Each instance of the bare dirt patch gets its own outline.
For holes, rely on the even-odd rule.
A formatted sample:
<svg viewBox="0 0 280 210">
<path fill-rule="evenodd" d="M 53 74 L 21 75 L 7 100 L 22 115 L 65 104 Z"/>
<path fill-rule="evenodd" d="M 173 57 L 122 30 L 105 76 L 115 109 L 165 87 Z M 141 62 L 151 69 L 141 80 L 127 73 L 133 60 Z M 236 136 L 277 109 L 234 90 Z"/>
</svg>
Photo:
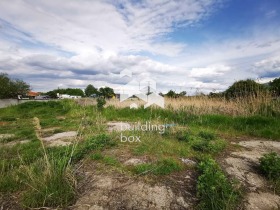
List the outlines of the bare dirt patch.
<svg viewBox="0 0 280 210">
<path fill-rule="evenodd" d="M 56 146 L 66 146 L 72 144 L 72 141 L 76 138 L 77 134 L 77 132 L 75 131 L 70 131 L 68 132 L 64 132 L 55 134 L 51 136 L 43 138 L 42 140 L 49 146 L 51 147 Z"/>
<path fill-rule="evenodd" d="M 16 136 L 13 134 L 0 134 L 0 141 L 4 141 L 8 139 L 14 138 Z"/>
<path fill-rule="evenodd" d="M 280 196 L 274 194 L 269 188 L 269 184 L 267 180 L 260 174 L 259 167 L 259 158 L 266 153 L 273 152 L 280 152 L 280 142 L 257 140 L 251 141 L 241 141 L 237 143 L 232 143 L 238 145 L 242 147 L 240 151 L 232 152 L 223 162 L 223 164 L 227 173 L 238 179 L 245 188 L 247 192 L 244 202 L 245 202 L 245 209 L 250 210 L 265 210 L 280 209 Z"/>
<path fill-rule="evenodd" d="M 155 209 L 153 210 L 162 209 L 193 209 L 195 200 L 193 192 L 188 191 L 188 188 L 193 189 L 192 180 L 192 175 L 189 175 L 190 171 L 181 173 L 166 177 L 165 176 L 152 178 L 137 176 L 131 176 L 116 171 L 107 167 L 103 170 L 95 163 L 91 161 L 86 163 L 79 171 L 82 172 L 83 181 L 78 185 L 82 186 L 80 189 L 81 193 L 75 205 L 70 208 L 73 210 L 87 210 L 108 209 L 112 210 L 123 209 Z"/>
</svg>

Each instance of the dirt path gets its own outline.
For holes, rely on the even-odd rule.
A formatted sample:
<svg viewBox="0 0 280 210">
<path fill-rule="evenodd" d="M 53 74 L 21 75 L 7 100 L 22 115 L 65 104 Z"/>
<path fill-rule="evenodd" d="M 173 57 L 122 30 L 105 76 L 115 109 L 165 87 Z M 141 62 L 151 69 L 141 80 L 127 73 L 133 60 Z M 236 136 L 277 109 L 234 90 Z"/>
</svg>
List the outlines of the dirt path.
<svg viewBox="0 0 280 210">
<path fill-rule="evenodd" d="M 224 159 L 223 164 L 227 172 L 231 175 L 237 178 L 245 188 L 247 192 L 244 202 L 245 202 L 245 210 L 267 210 L 280 209 L 280 196 L 274 194 L 270 188 L 267 180 L 260 174 L 259 167 L 259 159 L 263 154 L 268 153 L 273 151 L 279 153 L 280 153 L 280 142 L 267 141 L 257 140 L 251 141 L 241 141 L 237 143 L 231 143 L 241 146 L 240 151 L 232 152 L 228 157 Z"/>
</svg>

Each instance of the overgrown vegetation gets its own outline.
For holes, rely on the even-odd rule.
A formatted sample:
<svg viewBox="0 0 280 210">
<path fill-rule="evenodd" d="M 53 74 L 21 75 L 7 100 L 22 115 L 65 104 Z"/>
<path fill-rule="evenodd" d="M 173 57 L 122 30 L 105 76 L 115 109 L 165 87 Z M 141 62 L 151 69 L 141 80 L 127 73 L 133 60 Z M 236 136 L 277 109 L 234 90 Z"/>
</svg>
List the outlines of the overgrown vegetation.
<svg viewBox="0 0 280 210">
<path fill-rule="evenodd" d="M 184 163 L 181 159 L 202 160 L 197 169 L 200 175 L 197 184 L 197 190 L 201 209 L 234 209 L 238 204 L 240 194 L 232 181 L 228 179 L 214 159 L 222 152 L 228 148 L 228 142 L 222 138 L 229 136 L 251 136 L 262 137 L 276 140 L 280 139 L 280 117 L 279 101 L 268 95 L 265 89 L 263 95 L 259 94 L 244 99 L 235 97 L 230 100 L 206 96 L 170 98 L 166 99 L 166 109 L 159 109 L 154 107 L 146 108 L 132 109 L 114 104 L 114 100 L 106 100 L 102 97 L 94 105 L 82 106 L 75 101 L 67 100 L 40 102 L 29 102 L 3 109 L 0 113 L 0 134 L 14 134 L 11 137 L 0 139 L 0 194 L 20 194 L 20 204 L 26 208 L 53 207 L 65 207 L 75 202 L 76 184 L 76 178 L 73 168 L 83 160 L 96 161 L 105 168 L 111 168 L 133 176 L 145 175 L 152 178 L 159 176 L 165 177 L 187 170 L 195 170 L 195 168 Z M 148 122 L 166 126 L 163 134 L 158 132 L 123 131 L 123 135 L 132 136 L 141 135 L 141 143 L 122 143 L 117 132 L 107 133 L 106 126 L 107 121 Z M 34 129 L 32 120 L 35 116 L 40 120 L 40 126 L 44 129 L 52 129 L 42 134 L 47 136 L 64 131 L 78 131 L 80 137 L 70 146 L 44 149 Z M 279 180 L 273 177 L 279 177 L 279 155 L 268 155 L 261 159 L 261 169 L 275 187 L 275 191 L 279 192 Z M 141 158 L 145 157 L 145 161 L 137 165 L 127 166 L 119 156 L 125 154 Z M 28 144 L 19 144 L 21 140 L 29 140 Z M 11 146 L 1 146 L 10 143 L 16 143 Z M 115 151 L 111 155 L 110 151 Z"/>
<path fill-rule="evenodd" d="M 218 210 L 216 209 L 225 210 L 236 209 L 240 199 L 241 194 L 234 184 L 226 177 L 221 169 L 217 163 L 211 158 L 207 158 L 200 163 L 198 167 L 200 174 L 198 178 L 197 185 L 197 190 L 198 196 L 200 200 L 199 205 L 199 209 L 212 210 Z"/>
<path fill-rule="evenodd" d="M 264 156 L 260 158 L 260 168 L 261 170 L 267 178 L 271 181 L 275 191 L 279 194 L 280 194 L 280 155 L 274 152 L 266 154 Z"/>
<path fill-rule="evenodd" d="M 97 97 L 97 106 L 98 110 L 101 110 L 99 111 L 103 110 L 105 103 L 106 105 L 106 101 L 103 97 L 99 97 L 98 99 Z"/>
</svg>

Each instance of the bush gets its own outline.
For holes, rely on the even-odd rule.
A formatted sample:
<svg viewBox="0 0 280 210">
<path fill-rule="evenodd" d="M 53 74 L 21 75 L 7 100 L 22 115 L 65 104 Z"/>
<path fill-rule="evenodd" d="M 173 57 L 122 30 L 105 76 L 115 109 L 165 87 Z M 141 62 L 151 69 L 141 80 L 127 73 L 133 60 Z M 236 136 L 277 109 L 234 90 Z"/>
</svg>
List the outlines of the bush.
<svg viewBox="0 0 280 210">
<path fill-rule="evenodd" d="M 97 106 L 98 110 L 103 110 L 105 103 L 106 105 L 106 101 L 103 97 L 99 97 L 98 99 L 97 97 Z"/>
<path fill-rule="evenodd" d="M 264 156 L 260 158 L 260 167 L 262 171 L 265 175 L 267 177 L 270 179 L 274 180 L 279 179 L 280 175 L 280 157 L 277 153 L 273 152 L 274 153 L 269 153 L 264 155 Z"/>
<path fill-rule="evenodd" d="M 260 169 L 269 180 L 274 189 L 273 190 L 280 195 L 280 156 L 274 152 L 266 154 L 264 156 L 260 158 Z"/>
<path fill-rule="evenodd" d="M 200 199 L 199 206 L 200 209 L 211 210 L 236 209 L 240 196 L 240 194 L 237 189 L 235 189 L 233 185 L 227 178 L 224 174 L 221 169 L 216 162 L 212 159 L 206 159 L 200 163 L 198 167 L 200 174 L 198 178 L 197 185 L 197 191 L 199 199 Z"/>
<path fill-rule="evenodd" d="M 236 98 L 240 98 L 253 96 L 257 96 L 264 92 L 265 92 L 266 89 L 265 86 L 254 81 L 254 80 L 249 79 L 247 80 L 241 80 L 236 82 L 225 91 L 225 95 L 227 99 Z"/>
<path fill-rule="evenodd" d="M 269 83 L 270 90 L 271 90 L 273 95 L 276 96 L 280 96 L 280 77 L 275 79 Z"/>
</svg>

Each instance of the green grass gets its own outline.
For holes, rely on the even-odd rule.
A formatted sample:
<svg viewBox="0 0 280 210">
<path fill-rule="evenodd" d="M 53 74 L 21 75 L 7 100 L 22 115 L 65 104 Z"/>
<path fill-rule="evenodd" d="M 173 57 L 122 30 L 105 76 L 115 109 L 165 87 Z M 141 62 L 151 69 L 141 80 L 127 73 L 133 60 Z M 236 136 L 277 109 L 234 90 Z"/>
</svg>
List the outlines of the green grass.
<svg viewBox="0 0 280 210">
<path fill-rule="evenodd" d="M 228 142 L 220 137 L 229 135 L 238 136 L 245 135 L 280 140 L 280 117 L 267 116 L 261 115 L 263 111 L 254 116 L 235 116 L 211 114 L 205 115 L 194 115 L 189 109 L 181 110 L 160 109 L 150 108 L 146 109 L 142 108 L 136 109 L 108 107 L 98 111 L 96 106 L 81 107 L 72 100 L 62 100 L 60 101 L 38 102 L 30 102 L 2 109 L 0 113 L 0 122 L 4 122 L 0 127 L 0 134 L 15 134 L 13 138 L 5 140 L 7 142 L 11 141 L 32 140 L 28 143 L 11 147 L 0 147 L 0 193 L 14 193 L 20 196 L 22 206 L 29 208 L 46 206 L 55 208 L 68 206 L 75 201 L 75 176 L 72 169 L 76 163 L 85 158 L 89 158 L 102 163 L 107 167 L 115 167 L 128 174 L 146 175 L 151 177 L 164 176 L 187 169 L 195 170 L 182 164 L 179 158 L 199 159 L 206 156 L 214 158 L 227 148 Z M 203 160 L 198 169 L 200 174 L 197 185 L 198 195 L 201 209 L 233 209 L 237 204 L 240 196 L 234 185 L 224 174 L 218 165 L 212 160 Z M 40 142 L 37 138 L 33 126 L 33 117 L 39 117 L 41 128 L 56 128 L 45 135 L 50 135 L 63 131 L 79 130 L 81 137 L 71 158 L 71 147 L 46 148 L 46 153 L 50 163 L 46 161 Z M 106 121 L 153 122 L 157 124 L 175 124 L 175 126 L 166 128 L 165 133 L 125 131 L 123 135 L 141 135 L 141 142 L 135 143 L 120 143 L 120 133 L 115 132 L 108 134 L 106 128 Z M 119 154 L 107 155 L 106 150 L 110 150 L 115 145 L 120 152 L 125 152 L 133 156 L 148 157 L 149 162 L 135 166 L 125 166 L 115 157 Z"/>
<path fill-rule="evenodd" d="M 182 164 L 178 163 L 178 161 L 177 161 L 172 158 L 166 158 L 161 160 L 160 160 L 155 163 L 148 163 L 140 164 L 136 166 L 133 167 L 132 171 L 136 174 L 146 174 L 163 175 L 167 175 L 172 173 L 178 171 L 182 170 L 183 168 Z"/>
<path fill-rule="evenodd" d="M 174 123 L 180 125 L 186 125 L 192 128 L 201 127 L 199 128 L 211 129 L 215 131 L 219 131 L 223 133 L 232 133 L 238 135 L 246 135 L 267 138 L 276 140 L 280 140 L 280 130 L 278 129 L 280 126 L 280 118 L 277 116 L 264 116 L 260 115 L 250 116 L 240 116 L 220 115 L 216 114 L 200 115 L 195 115 L 190 112 L 183 110 L 155 109 L 151 108 L 145 109 L 142 107 L 136 110 L 131 109 L 127 108 L 118 109 L 113 107 L 109 107 L 103 110 L 102 115 L 108 120 L 133 121 L 133 122 L 140 121 L 146 121 L 159 120 L 165 123 L 169 124 Z"/>
<path fill-rule="evenodd" d="M 241 193 L 239 191 L 224 174 L 222 170 L 214 160 L 210 158 L 206 158 L 208 159 L 204 160 L 199 164 L 198 169 L 200 173 L 197 183 L 197 190 L 199 201 L 199 209 L 212 210 L 218 210 L 216 209 L 225 210 L 236 209 L 237 206 L 240 200 Z"/>
<path fill-rule="evenodd" d="M 68 164 L 69 156 L 62 156 L 60 157 L 54 157 L 50 158 L 48 165 L 45 159 L 40 159 L 31 165 L 22 168 L 22 173 L 26 176 L 23 180 L 24 184 L 26 184 L 26 189 L 23 194 L 22 201 L 22 205 L 33 208 L 45 206 L 50 207 L 64 207 L 72 203 L 75 195 L 75 179 L 72 168 Z"/>
<path fill-rule="evenodd" d="M 87 140 L 79 144 L 76 149 L 73 158 L 73 160 L 77 161 L 80 160 L 90 153 L 91 151 L 98 150 L 102 149 L 109 148 L 116 145 L 116 142 L 111 139 L 110 137 L 105 134 L 99 134 L 99 135 L 88 138 Z"/>
<path fill-rule="evenodd" d="M 67 147 L 55 148 L 47 148 L 45 154 L 40 142 L 36 136 L 33 121 L 33 117 L 38 117 L 41 121 L 41 126 L 44 128 L 55 126 L 67 130 L 71 127 L 76 129 L 82 117 L 76 118 L 72 117 L 72 112 L 71 107 L 76 107 L 71 101 L 50 101 L 48 102 L 28 102 L 19 105 L 1 109 L 0 116 L 0 121 L 5 123 L 0 126 L 0 133 L 14 134 L 16 136 L 8 141 L 16 142 L 22 140 L 30 140 L 30 142 L 25 144 L 18 144 L 8 147 L 0 146 L 0 193 L 15 193 L 21 196 L 18 201 L 23 208 L 56 207 L 63 207 L 67 206 L 73 202 L 75 197 L 75 178 L 70 161 L 71 149 Z M 66 122 L 57 119 L 55 116 L 68 115 L 70 120 Z M 79 110 L 75 117 L 79 114 L 82 116 L 82 111 L 79 107 Z"/>
</svg>

